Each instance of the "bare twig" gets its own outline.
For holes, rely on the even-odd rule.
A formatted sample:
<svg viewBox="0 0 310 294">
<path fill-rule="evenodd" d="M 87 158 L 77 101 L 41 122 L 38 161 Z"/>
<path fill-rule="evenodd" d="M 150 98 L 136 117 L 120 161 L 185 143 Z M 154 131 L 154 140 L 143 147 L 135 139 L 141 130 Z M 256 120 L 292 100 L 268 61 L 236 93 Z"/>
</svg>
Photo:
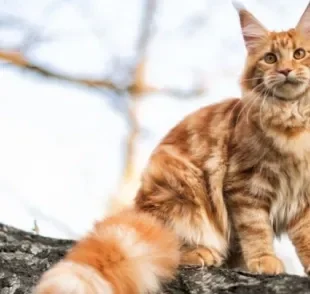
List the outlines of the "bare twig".
<svg viewBox="0 0 310 294">
<path fill-rule="evenodd" d="M 61 74 L 45 68 L 39 65 L 32 63 L 25 58 L 21 52 L 17 51 L 10 51 L 0 50 L 0 60 L 4 61 L 10 65 L 23 69 L 38 73 L 39 74 L 49 78 L 55 78 L 64 81 L 68 82 L 75 83 L 89 87 L 98 87 L 96 88 L 103 87 L 108 88 L 116 90 L 121 90 L 118 86 L 111 82 L 106 80 L 86 79 L 76 78 L 66 75 Z"/>
<path fill-rule="evenodd" d="M 129 88 L 130 98 L 128 110 L 128 117 L 130 128 L 126 142 L 126 146 L 124 168 L 118 190 L 116 194 L 112 196 L 109 213 L 114 213 L 131 202 L 135 194 L 137 178 L 134 162 L 135 156 L 136 142 L 140 132 L 140 128 L 137 115 L 137 109 L 142 95 L 149 91 L 155 91 L 158 89 L 150 89 L 150 87 L 146 85 L 145 80 L 146 55 L 147 47 L 149 42 L 152 22 L 152 20 L 155 8 L 156 0 L 145 0 L 145 7 L 142 13 L 142 17 L 140 27 L 141 27 L 141 31 L 137 41 L 136 50 L 137 53 L 135 66 L 132 70 L 132 82 Z"/>
<path fill-rule="evenodd" d="M 128 117 L 130 125 L 130 129 L 127 140 L 126 147 L 126 155 L 124 171 L 123 176 L 123 181 L 127 181 L 130 180 L 134 173 L 134 166 L 135 148 L 136 140 L 140 132 L 140 128 L 137 115 L 137 112 L 141 95 L 146 92 L 144 79 L 145 77 L 145 63 L 141 62 L 138 66 L 135 73 L 135 83 L 131 87 L 131 96 L 130 103 L 128 111 Z"/>
<path fill-rule="evenodd" d="M 126 158 L 124 172 L 123 177 L 123 181 L 127 182 L 126 181 L 130 180 L 134 173 L 134 158 L 136 138 L 138 137 L 140 130 L 137 115 L 137 108 L 142 95 L 143 94 L 150 91 L 156 91 L 159 89 L 152 89 L 146 85 L 145 81 L 146 59 L 146 53 L 148 44 L 150 40 L 151 30 L 153 22 L 153 17 L 155 12 L 156 6 L 156 0 L 145 0 L 145 6 L 142 12 L 140 28 L 141 28 L 141 31 L 137 41 L 136 48 L 137 55 L 136 62 L 136 66 L 133 71 L 133 82 L 130 87 L 131 99 L 128 111 L 128 115 L 131 128 L 127 139 Z"/>
<path fill-rule="evenodd" d="M 65 75 L 52 70 L 48 69 L 41 65 L 38 65 L 26 59 L 20 51 L 16 50 L 8 50 L 0 49 L 0 61 L 1 61 L 11 66 L 32 72 L 33 72 L 48 78 L 52 78 L 71 83 L 73 83 L 88 87 L 95 88 L 107 88 L 113 90 L 121 91 L 126 90 L 131 94 L 140 94 L 161 93 L 173 96 L 188 97 L 201 94 L 203 91 L 202 87 L 196 88 L 186 93 L 176 89 L 161 88 L 143 84 L 143 88 L 141 85 L 137 85 L 135 79 L 128 87 L 123 88 L 119 85 L 113 82 L 106 79 L 77 78 L 69 75 Z"/>
<path fill-rule="evenodd" d="M 37 225 L 37 221 L 38 220 L 34 219 L 34 222 L 32 230 L 35 234 L 39 235 L 40 234 L 40 230 L 38 224 Z"/>
</svg>

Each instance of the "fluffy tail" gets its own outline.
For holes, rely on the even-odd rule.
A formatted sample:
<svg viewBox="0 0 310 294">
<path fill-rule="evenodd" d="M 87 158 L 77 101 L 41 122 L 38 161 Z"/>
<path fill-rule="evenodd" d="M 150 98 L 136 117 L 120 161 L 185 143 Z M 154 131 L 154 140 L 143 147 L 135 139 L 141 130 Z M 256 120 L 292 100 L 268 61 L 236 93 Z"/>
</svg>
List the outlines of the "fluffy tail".
<svg viewBox="0 0 310 294">
<path fill-rule="evenodd" d="M 180 255 L 178 242 L 176 236 L 165 227 L 157 220 L 150 215 L 132 210 L 126 210 L 97 223 L 89 234 L 78 242 L 65 257 L 65 258 L 43 274 L 33 293 L 39 294 L 129 294 L 152 293 L 158 291 L 162 282 L 172 279 L 179 264 Z"/>
</svg>

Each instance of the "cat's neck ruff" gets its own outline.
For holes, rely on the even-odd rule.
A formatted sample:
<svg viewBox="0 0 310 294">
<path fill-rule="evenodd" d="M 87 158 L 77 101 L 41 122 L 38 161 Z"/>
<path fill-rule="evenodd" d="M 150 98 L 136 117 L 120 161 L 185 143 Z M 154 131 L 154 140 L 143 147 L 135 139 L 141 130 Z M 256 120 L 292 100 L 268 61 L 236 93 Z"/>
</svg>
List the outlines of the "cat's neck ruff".
<svg viewBox="0 0 310 294">
<path fill-rule="evenodd" d="M 264 96 L 257 93 L 253 95 L 253 92 L 244 93 L 243 99 L 244 109 L 242 115 L 248 124 L 249 121 L 259 128 L 266 138 L 272 139 L 273 145 L 280 151 L 284 153 L 292 153 L 303 159 L 305 155 L 310 158 L 310 91 L 308 90 L 299 100 L 281 100 L 271 96 Z"/>
<path fill-rule="evenodd" d="M 300 128 L 310 129 L 310 88 L 304 94 L 297 99 L 279 99 L 271 94 L 267 95 L 264 95 L 260 93 L 254 93 L 250 91 L 245 91 L 242 98 L 245 109 L 250 112 L 251 116 L 254 120 L 258 119 L 257 115 L 259 115 L 259 119 L 267 123 L 268 121 L 270 126 L 277 126 L 281 128 L 281 126 L 286 129 L 295 128 L 297 127 Z"/>
</svg>

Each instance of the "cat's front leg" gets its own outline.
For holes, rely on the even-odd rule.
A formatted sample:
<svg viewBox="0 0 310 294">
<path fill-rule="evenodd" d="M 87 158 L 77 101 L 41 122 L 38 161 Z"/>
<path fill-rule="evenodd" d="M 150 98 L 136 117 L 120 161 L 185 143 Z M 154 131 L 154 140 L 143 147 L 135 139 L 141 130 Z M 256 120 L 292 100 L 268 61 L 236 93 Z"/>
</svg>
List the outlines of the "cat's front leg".
<svg viewBox="0 0 310 294">
<path fill-rule="evenodd" d="M 287 230 L 287 232 L 291 240 L 295 247 L 300 260 L 307 274 L 310 275 L 310 209 L 308 206 L 304 211 L 297 216 L 294 220 L 289 223 Z"/>
<path fill-rule="evenodd" d="M 263 202 L 250 196 L 244 196 L 241 194 L 230 195 L 228 201 L 229 209 L 230 209 L 233 222 L 235 233 L 240 244 L 244 261 L 248 270 L 252 272 L 264 274 L 279 274 L 284 272 L 284 266 L 281 260 L 276 257 L 273 246 L 273 231 L 269 219 L 268 209 L 267 205 Z"/>
</svg>

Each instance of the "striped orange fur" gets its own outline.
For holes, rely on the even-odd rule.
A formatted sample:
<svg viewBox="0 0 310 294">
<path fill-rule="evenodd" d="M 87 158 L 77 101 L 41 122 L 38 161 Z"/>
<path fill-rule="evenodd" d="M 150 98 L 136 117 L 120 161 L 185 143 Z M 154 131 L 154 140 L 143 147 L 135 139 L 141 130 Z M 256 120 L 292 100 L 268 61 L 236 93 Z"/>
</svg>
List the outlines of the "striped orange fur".
<svg viewBox="0 0 310 294">
<path fill-rule="evenodd" d="M 153 293 L 158 290 L 162 282 L 173 278 L 179 264 L 199 264 L 209 266 L 240 265 L 253 272 L 259 273 L 278 274 L 285 270 L 282 262 L 275 254 L 273 246 L 273 236 L 286 231 L 294 244 L 306 272 L 310 272 L 310 4 L 306 9 L 295 29 L 282 32 L 270 32 L 249 12 L 243 6 L 235 5 L 239 14 L 243 37 L 248 53 L 241 81 L 242 99 L 229 99 L 200 109 L 188 115 L 167 134 L 152 153 L 143 173 L 140 187 L 132 210 L 110 216 L 95 226 L 93 231 L 77 243 L 64 259 L 43 275 L 35 290 L 36 294 L 76 293 L 128 294 Z"/>
<path fill-rule="evenodd" d="M 100 294 L 134 294 L 152 292 L 156 292 L 160 287 L 161 282 L 173 278 L 180 259 L 179 244 L 175 235 L 166 228 L 157 220 L 148 214 L 130 210 L 125 210 L 96 224 L 91 232 L 77 243 L 61 262 L 55 265 L 41 277 L 40 282 L 33 292 L 37 294 L 65 294 L 69 293 Z"/>
</svg>

